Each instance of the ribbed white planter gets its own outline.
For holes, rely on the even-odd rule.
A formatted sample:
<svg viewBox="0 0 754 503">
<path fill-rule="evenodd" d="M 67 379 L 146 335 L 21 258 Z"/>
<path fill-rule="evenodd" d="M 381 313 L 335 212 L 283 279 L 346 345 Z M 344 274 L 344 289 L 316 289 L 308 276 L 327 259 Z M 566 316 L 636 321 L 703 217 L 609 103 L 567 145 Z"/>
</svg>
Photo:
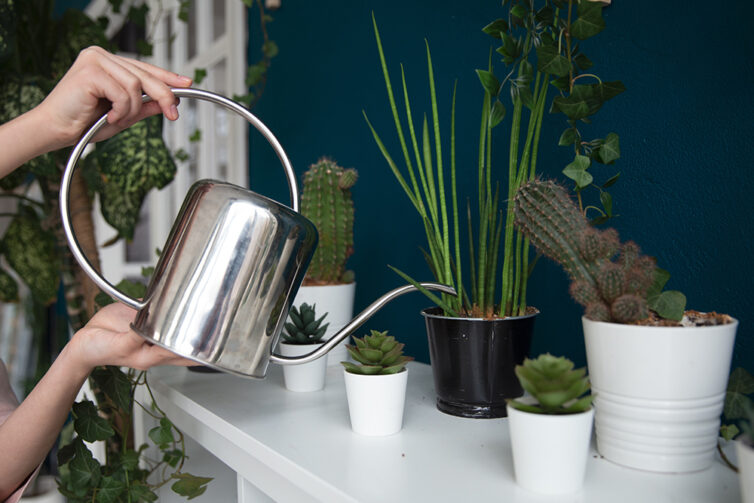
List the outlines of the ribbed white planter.
<svg viewBox="0 0 754 503">
<path fill-rule="evenodd" d="M 754 447 L 746 444 L 741 440 L 736 441 L 736 448 L 742 503 L 754 503 Z"/>
<path fill-rule="evenodd" d="M 322 340 L 327 341 L 352 320 L 356 282 L 347 284 L 315 286 L 301 286 L 298 291 L 293 303 L 297 307 L 304 303 L 311 305 L 315 304 L 318 317 L 325 313 L 329 313 L 323 322 L 329 325 Z M 345 345 L 349 338 L 347 338 L 328 353 L 327 365 L 338 365 L 341 361 L 349 360 Z"/>
<path fill-rule="evenodd" d="M 402 429 L 408 371 L 408 367 L 399 373 L 384 375 L 364 375 L 350 373 L 344 370 L 346 392 L 352 429 L 356 433 L 368 436 L 382 436 L 391 435 L 398 432 Z"/>
<path fill-rule="evenodd" d="M 544 494 L 568 494 L 576 492 L 582 487 L 585 474 L 594 416 L 594 408 L 578 414 L 560 415 L 549 415 L 524 412 L 508 406 L 507 411 L 516 482 L 525 489 Z"/>
<path fill-rule="evenodd" d="M 701 327 L 653 327 L 597 322 L 582 317 L 588 366 L 595 408 L 595 428 L 598 452 L 607 459 L 624 466 L 658 472 L 689 472 L 708 468 L 713 461 L 738 321 L 724 325 Z"/>
<path fill-rule="evenodd" d="M 309 392 L 323 390 L 325 383 L 325 379 L 327 367 L 327 357 L 323 356 L 311 362 L 295 365 L 287 365 L 283 366 L 284 384 L 287 390 L 298 392 Z M 306 344 L 302 345 L 285 343 L 281 341 L 279 344 L 280 353 L 284 356 L 301 356 L 309 353 L 320 347 L 323 344 Z"/>
</svg>

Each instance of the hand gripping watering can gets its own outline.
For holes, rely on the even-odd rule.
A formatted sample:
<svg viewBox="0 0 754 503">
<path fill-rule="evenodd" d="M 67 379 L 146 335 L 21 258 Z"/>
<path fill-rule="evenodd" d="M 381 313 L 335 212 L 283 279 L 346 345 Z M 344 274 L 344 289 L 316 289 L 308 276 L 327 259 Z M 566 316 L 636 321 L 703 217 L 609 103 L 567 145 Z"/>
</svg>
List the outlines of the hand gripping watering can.
<svg viewBox="0 0 754 503">
<path fill-rule="evenodd" d="M 69 190 L 76 163 L 87 144 L 106 123 L 106 115 L 98 120 L 77 143 L 67 163 L 60 188 L 60 208 L 64 230 L 73 255 L 86 273 L 108 295 L 138 311 L 132 329 L 149 341 L 209 367 L 241 376 L 264 378 L 270 361 L 283 365 L 305 363 L 319 358 L 352 333 L 386 303 L 407 292 L 417 290 L 412 284 L 391 291 L 379 298 L 318 349 L 300 357 L 286 357 L 272 353 L 318 241 L 317 229 L 310 221 L 298 213 L 298 187 L 290 162 L 278 141 L 262 122 L 242 106 L 222 96 L 198 89 L 173 89 L 174 96 L 209 101 L 239 114 L 251 123 L 270 143 L 284 167 L 290 190 L 292 209 L 239 186 L 213 180 L 200 180 L 190 188 L 164 247 L 142 301 L 122 293 L 93 268 L 82 251 L 73 230 L 69 212 Z M 455 295 L 455 291 L 447 285 L 424 283 L 422 287 Z"/>
</svg>

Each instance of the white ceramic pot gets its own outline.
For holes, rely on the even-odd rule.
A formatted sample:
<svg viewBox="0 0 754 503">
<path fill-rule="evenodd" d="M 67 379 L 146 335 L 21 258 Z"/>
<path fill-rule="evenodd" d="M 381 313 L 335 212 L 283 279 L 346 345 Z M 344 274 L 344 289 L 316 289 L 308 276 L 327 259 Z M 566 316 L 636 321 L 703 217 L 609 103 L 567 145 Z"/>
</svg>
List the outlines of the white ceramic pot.
<svg viewBox="0 0 754 503">
<path fill-rule="evenodd" d="M 327 367 L 327 358 L 323 356 L 311 362 L 295 365 L 287 365 L 283 366 L 283 371 L 284 383 L 287 390 L 298 392 L 310 392 L 322 390 L 325 384 L 325 379 Z M 279 344 L 280 353 L 284 356 L 301 356 L 309 353 L 320 347 L 323 343 L 315 344 L 291 344 L 281 341 Z"/>
<path fill-rule="evenodd" d="M 738 323 L 704 327 L 652 327 L 598 322 L 582 317 L 588 367 L 596 411 L 595 424 L 598 452 L 608 460 L 629 467 L 658 472 L 686 472 L 703 470 L 713 463 L 736 331 Z"/>
<path fill-rule="evenodd" d="M 558 415 L 538 414 L 520 411 L 508 405 L 507 411 L 516 482 L 522 487 L 531 491 L 546 494 L 569 494 L 579 491 L 583 484 L 586 469 L 594 415 L 594 408 L 578 414 Z"/>
<path fill-rule="evenodd" d="M 741 499 L 742 503 L 754 503 L 754 446 L 745 443 L 742 439 L 736 442 L 736 449 L 739 474 L 739 478 L 741 493 Z"/>
<path fill-rule="evenodd" d="M 356 282 L 347 284 L 338 285 L 304 286 L 300 287 L 294 300 L 293 305 L 297 307 L 304 303 L 316 305 L 316 312 L 319 318 L 323 313 L 329 313 L 323 323 L 330 323 L 322 339 L 327 341 L 353 319 L 353 311 Z M 327 365 L 339 365 L 341 361 L 350 360 L 345 346 L 348 337 L 328 353 Z"/>
<path fill-rule="evenodd" d="M 408 367 L 399 373 L 384 375 L 364 375 L 350 373 L 344 370 L 346 392 L 352 429 L 356 433 L 369 436 L 385 436 L 399 432 L 402 428 L 407 383 Z"/>
</svg>

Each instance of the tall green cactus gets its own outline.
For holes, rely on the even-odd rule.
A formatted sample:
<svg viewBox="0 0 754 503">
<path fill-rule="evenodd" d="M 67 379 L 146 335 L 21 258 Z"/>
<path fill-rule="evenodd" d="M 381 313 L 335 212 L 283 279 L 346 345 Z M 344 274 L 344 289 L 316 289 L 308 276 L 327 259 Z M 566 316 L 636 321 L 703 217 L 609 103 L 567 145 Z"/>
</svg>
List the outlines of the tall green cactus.
<svg viewBox="0 0 754 503">
<path fill-rule="evenodd" d="M 309 168 L 304 176 L 302 196 L 301 212 L 314 223 L 319 233 L 319 244 L 307 272 L 307 277 L 310 282 L 321 284 L 329 284 L 348 283 L 353 281 L 353 272 L 345 269 L 347 259 L 353 252 L 353 235 L 354 207 L 350 190 L 357 180 L 357 173 L 355 169 L 343 169 L 333 161 L 323 157 Z"/>
<path fill-rule="evenodd" d="M 525 184 L 519 189 L 514 202 L 515 224 L 530 240 L 539 251 L 562 265 L 571 278 L 570 294 L 576 301 L 585 307 L 585 315 L 592 320 L 629 323 L 641 320 L 649 316 L 648 294 L 655 280 L 656 263 L 653 258 L 641 256 L 639 247 L 633 242 L 620 243 L 617 232 L 612 229 L 598 230 L 590 226 L 586 219 L 564 188 L 551 181 L 535 180 Z"/>
</svg>

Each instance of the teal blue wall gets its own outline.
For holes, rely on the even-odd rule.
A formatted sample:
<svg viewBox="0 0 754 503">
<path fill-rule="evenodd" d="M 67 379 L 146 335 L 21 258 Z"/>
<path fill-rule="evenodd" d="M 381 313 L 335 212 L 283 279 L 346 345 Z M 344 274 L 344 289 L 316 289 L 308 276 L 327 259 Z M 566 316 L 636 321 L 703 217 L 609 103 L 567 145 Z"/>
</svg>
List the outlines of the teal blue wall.
<svg viewBox="0 0 754 503">
<path fill-rule="evenodd" d="M 594 136 L 614 131 L 620 134 L 622 157 L 615 166 L 623 174 L 612 192 L 619 217 L 612 222 L 624 239 L 634 239 L 673 275 L 668 287 L 686 292 L 691 309 L 726 311 L 740 320 L 734 363 L 754 371 L 754 312 L 751 294 L 754 218 L 752 160 L 752 86 L 754 82 L 754 32 L 749 25 L 754 9 L 749 2 L 729 2 L 722 7 L 698 0 L 685 1 L 682 9 L 673 3 L 648 0 L 616 0 L 604 12 L 608 29 L 584 45 L 584 50 L 596 64 L 595 71 L 606 80 L 623 80 L 628 90 L 605 106 L 596 117 Z M 397 78 L 400 63 L 405 64 L 415 112 L 426 111 L 424 37 L 428 39 L 433 55 L 441 109 L 447 134 L 449 101 L 454 79 L 458 79 L 458 158 L 462 192 L 473 195 L 481 91 L 473 69 L 484 67 L 491 42 L 479 29 L 502 14 L 499 1 L 329 1 L 284 0 L 268 30 L 281 49 L 270 70 L 266 93 L 254 111 L 280 139 L 299 175 L 321 155 L 333 156 L 342 166 L 357 168 L 361 178 L 353 190 L 356 208 L 355 253 L 349 263 L 357 276 L 356 310 L 364 309 L 375 297 L 402 283 L 386 264 L 396 265 L 419 279 L 431 279 L 418 248 L 424 245 L 424 235 L 417 216 L 386 166 L 361 115 L 364 109 L 398 156 L 372 31 L 370 14 L 373 9 L 380 25 L 390 69 Z M 529 301 L 540 308 L 532 351 L 567 355 L 583 366 L 585 362 L 579 307 L 568 296 L 565 274 L 554 264 L 542 260 L 531 277 Z M 421 361 L 429 361 L 426 337 L 419 311 L 429 303 L 419 293 L 392 303 L 364 327 L 386 329 L 407 342 L 407 351 Z M 287 201 L 284 177 L 272 153 L 259 136 L 251 134 L 251 177 L 253 189 Z M 541 137 L 540 172 L 556 178 L 570 155 L 556 144 L 563 122 L 550 115 Z M 496 168 L 502 177 L 508 141 L 501 134 L 495 143 Z M 259 43 L 252 36 L 251 51 Z"/>
</svg>

